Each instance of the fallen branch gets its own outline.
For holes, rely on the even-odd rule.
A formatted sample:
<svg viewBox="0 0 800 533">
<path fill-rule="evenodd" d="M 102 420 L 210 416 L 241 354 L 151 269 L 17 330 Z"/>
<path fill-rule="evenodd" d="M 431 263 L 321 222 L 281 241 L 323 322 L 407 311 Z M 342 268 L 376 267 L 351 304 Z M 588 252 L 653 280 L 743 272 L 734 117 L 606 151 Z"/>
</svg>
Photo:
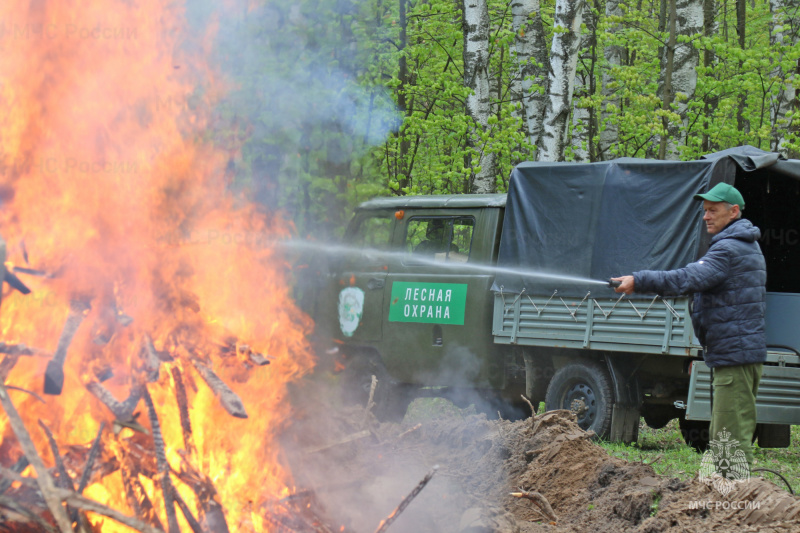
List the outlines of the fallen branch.
<svg viewBox="0 0 800 533">
<path fill-rule="evenodd" d="M 402 439 L 411 433 L 416 431 L 422 427 L 422 423 L 418 423 L 418 424 L 398 435 L 395 440 L 398 441 Z"/>
<path fill-rule="evenodd" d="M 241 400 L 235 392 L 234 392 L 209 367 L 196 359 L 192 359 L 192 364 L 209 387 L 219 399 L 222 405 L 228 413 L 237 418 L 247 418 L 248 416 Z"/>
<path fill-rule="evenodd" d="M 526 396 L 521 394 L 522 399 L 528 404 L 531 410 L 531 417 L 535 417 L 535 411 L 534 407 L 532 403 Z"/>
<path fill-rule="evenodd" d="M 4 385 L 0 382 L 0 402 L 5 410 L 12 428 L 26 457 L 35 470 L 37 475 L 36 480 L 49 510 L 62 533 L 71 533 L 72 529 L 70 520 L 65 509 L 55 492 L 57 488 L 44 465 L 19 414 L 10 399 Z"/>
<path fill-rule="evenodd" d="M 369 414 L 371 410 L 375 405 L 374 398 L 375 391 L 378 383 L 377 377 L 373 374 L 371 377 L 371 383 L 370 390 L 367 403 L 365 407 L 365 410 L 362 422 L 362 425 L 366 423 Z"/>
<path fill-rule="evenodd" d="M 308 448 L 304 450 L 304 453 L 308 454 L 320 452 L 334 447 L 361 439 L 370 436 L 371 432 L 368 430 L 365 430 L 349 435 L 337 441 L 319 446 Z"/>
<path fill-rule="evenodd" d="M 552 522 L 557 523 L 558 519 L 551 506 L 545 497 L 536 491 L 525 491 L 520 489 L 516 492 L 509 493 L 510 495 L 519 498 L 524 498 L 533 502 L 541 511 L 546 518 Z"/>
<path fill-rule="evenodd" d="M 439 467 L 436 465 L 432 469 L 406 497 L 401 502 L 389 516 L 381 522 L 375 532 L 376 533 L 384 533 L 388 528 L 406 508 L 411 502 L 425 487 L 435 474 Z"/>
</svg>

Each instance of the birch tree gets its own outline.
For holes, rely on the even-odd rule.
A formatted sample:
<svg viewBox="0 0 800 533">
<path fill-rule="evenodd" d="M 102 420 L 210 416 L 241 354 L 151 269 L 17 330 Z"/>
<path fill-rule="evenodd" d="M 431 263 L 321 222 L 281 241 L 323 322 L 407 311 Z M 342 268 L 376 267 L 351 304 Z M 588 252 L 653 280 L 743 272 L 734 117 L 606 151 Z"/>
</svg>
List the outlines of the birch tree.
<svg viewBox="0 0 800 533">
<path fill-rule="evenodd" d="M 584 0 L 556 0 L 554 20 L 554 33 L 550 53 L 550 71 L 545 116 L 538 157 L 539 161 L 556 161 L 563 160 L 572 102 L 574 83 L 581 37 L 580 33 L 584 4 Z"/>
<path fill-rule="evenodd" d="M 479 156 L 479 169 L 472 174 L 471 193 L 491 193 L 496 191 L 495 173 L 496 155 L 486 148 L 491 134 L 489 126 L 489 118 L 491 114 L 491 105 L 489 71 L 489 22 L 488 5 L 486 0 L 462 0 L 462 25 L 464 38 L 463 53 L 464 85 L 471 90 L 466 99 L 466 112 L 474 122 L 474 127 L 469 140 L 471 145 Z"/>
<path fill-rule="evenodd" d="M 571 138 L 572 161 L 580 162 L 594 161 L 593 139 L 596 132 L 596 116 L 592 101 L 595 91 L 595 68 L 597 61 L 596 51 L 598 15 L 587 5 L 583 18 L 585 30 L 583 34 L 579 50 L 580 50 L 573 91 L 573 104 Z"/>
<path fill-rule="evenodd" d="M 619 23 L 613 21 L 608 30 L 612 38 L 612 43 L 604 48 L 605 67 L 602 73 L 602 102 L 600 114 L 600 124 L 598 154 L 600 161 L 613 158 L 613 147 L 619 142 L 619 131 L 618 114 L 620 110 L 620 99 L 618 95 L 619 84 L 617 80 L 619 76 L 620 69 L 627 59 L 627 49 L 613 40 L 615 35 L 621 28 Z M 605 14 L 607 18 L 621 19 L 625 14 L 622 8 L 623 0 L 606 0 Z"/>
<path fill-rule="evenodd" d="M 685 137 L 688 125 L 688 102 L 694 98 L 697 81 L 697 69 L 699 62 L 699 51 L 694 47 L 692 39 L 703 31 L 703 0 L 670 0 L 670 38 L 665 50 L 665 59 L 662 74 L 662 85 L 666 134 L 660 138 L 659 159 L 678 160 L 680 156 L 679 145 L 685 143 Z M 677 116 L 670 116 L 670 110 Z"/>
<path fill-rule="evenodd" d="M 778 84 L 778 91 L 772 98 L 770 104 L 770 121 L 772 133 L 770 143 L 770 149 L 788 156 L 786 134 L 795 128 L 797 104 L 796 85 L 796 71 L 798 67 L 798 55 L 795 47 L 798 43 L 798 24 L 800 24 L 800 0 L 770 0 L 770 9 L 772 17 L 772 22 L 770 26 L 770 43 L 778 53 L 774 59 L 775 63 L 772 73 L 773 80 Z"/>
<path fill-rule="evenodd" d="M 515 35 L 513 47 L 516 59 L 516 72 L 511 81 L 511 95 L 513 100 L 520 103 L 515 114 L 522 120 L 526 136 L 530 144 L 536 147 L 540 137 L 546 100 L 548 61 L 547 50 L 539 0 L 511 0 L 513 30 Z"/>
</svg>

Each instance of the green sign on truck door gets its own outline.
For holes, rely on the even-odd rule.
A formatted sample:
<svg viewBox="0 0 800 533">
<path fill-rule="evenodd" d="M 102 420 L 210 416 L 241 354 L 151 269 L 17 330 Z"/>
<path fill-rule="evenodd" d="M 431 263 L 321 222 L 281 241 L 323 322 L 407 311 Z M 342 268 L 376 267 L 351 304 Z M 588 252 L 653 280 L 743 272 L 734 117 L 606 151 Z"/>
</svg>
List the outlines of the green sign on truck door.
<svg viewBox="0 0 800 533">
<path fill-rule="evenodd" d="M 444 324 L 463 325 L 464 321 L 467 291 L 467 284 L 412 282 L 393 282 L 392 287 L 389 314 L 389 322 L 414 322 Z"/>
</svg>

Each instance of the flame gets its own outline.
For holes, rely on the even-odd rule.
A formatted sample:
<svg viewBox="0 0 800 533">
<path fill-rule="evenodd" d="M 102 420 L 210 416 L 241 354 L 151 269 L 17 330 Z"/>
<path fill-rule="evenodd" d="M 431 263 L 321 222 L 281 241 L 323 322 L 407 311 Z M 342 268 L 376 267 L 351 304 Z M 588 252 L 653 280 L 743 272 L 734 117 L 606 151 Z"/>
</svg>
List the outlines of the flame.
<svg viewBox="0 0 800 533">
<path fill-rule="evenodd" d="M 15 2 L 4 0 L 0 8 L 0 230 L 7 243 L 9 264 L 46 271 L 47 277 L 19 276 L 34 291 L 29 296 L 5 292 L 0 313 L 1 341 L 27 344 L 52 354 L 75 302 L 87 305 L 67 355 L 62 395 L 44 396 L 45 404 L 26 394 L 10 392 L 48 467 L 54 464 L 46 439 L 36 425 L 40 418 L 51 428 L 63 454 L 69 445 L 89 445 L 104 420 L 110 426 L 103 438 L 104 458 L 135 438 L 151 447 L 152 438 L 125 428 L 115 436 L 109 432 L 115 416 L 85 388 L 103 373 L 114 375 L 102 384 L 121 402 L 147 372 L 141 356 L 143 339 L 149 336 L 155 349 L 174 359 L 161 365 L 157 381 L 146 384 L 158 411 L 170 465 L 177 470 L 188 452 L 193 465 L 214 484 L 231 530 L 265 530 L 258 503 L 287 493 L 292 477 L 281 464 L 275 435 L 290 415 L 286 385 L 310 370 L 314 363 L 306 339 L 312 324 L 292 303 L 286 278 L 287 264 L 268 243 L 289 233 L 290 227 L 274 214 L 265 214 L 243 197 L 232 194 L 227 164 L 239 156 L 235 141 L 221 147 L 206 140 L 212 126 L 210 109 L 226 87 L 204 60 L 214 39 L 214 23 L 195 43 L 184 40 L 192 33 L 180 3 L 161 0 L 109 3 L 46 0 Z M 249 417 L 232 418 L 193 367 L 192 358 L 203 361 L 240 396 Z M 93 477 L 85 495 L 131 514 L 118 467 L 106 475 Z M 5 382 L 41 393 L 49 357 L 21 357 Z M 189 400 L 193 450 L 184 443 L 172 369 L 181 370 Z M 20 453 L 6 417 L 0 414 L 0 462 L 7 464 Z M 178 492 L 196 511 L 198 500 L 190 486 L 174 479 Z M 270 356 L 272 364 L 255 367 L 245 356 L 251 351 Z M 92 516 L 106 530 L 127 530 L 113 521 Z M 139 423 L 149 427 L 144 402 L 138 403 Z M 157 510 L 164 524 L 163 502 Z"/>
</svg>

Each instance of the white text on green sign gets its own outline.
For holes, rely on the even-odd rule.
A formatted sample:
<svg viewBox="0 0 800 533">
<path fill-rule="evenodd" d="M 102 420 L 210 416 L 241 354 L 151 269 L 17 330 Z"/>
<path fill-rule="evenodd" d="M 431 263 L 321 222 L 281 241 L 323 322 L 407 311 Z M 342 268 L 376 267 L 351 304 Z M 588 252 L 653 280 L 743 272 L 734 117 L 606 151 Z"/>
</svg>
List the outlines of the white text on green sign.
<svg viewBox="0 0 800 533">
<path fill-rule="evenodd" d="M 463 325 L 465 313 L 467 289 L 467 284 L 436 283 L 394 282 L 392 286 L 389 316 L 389 321 L 396 322 L 414 322 Z"/>
</svg>

